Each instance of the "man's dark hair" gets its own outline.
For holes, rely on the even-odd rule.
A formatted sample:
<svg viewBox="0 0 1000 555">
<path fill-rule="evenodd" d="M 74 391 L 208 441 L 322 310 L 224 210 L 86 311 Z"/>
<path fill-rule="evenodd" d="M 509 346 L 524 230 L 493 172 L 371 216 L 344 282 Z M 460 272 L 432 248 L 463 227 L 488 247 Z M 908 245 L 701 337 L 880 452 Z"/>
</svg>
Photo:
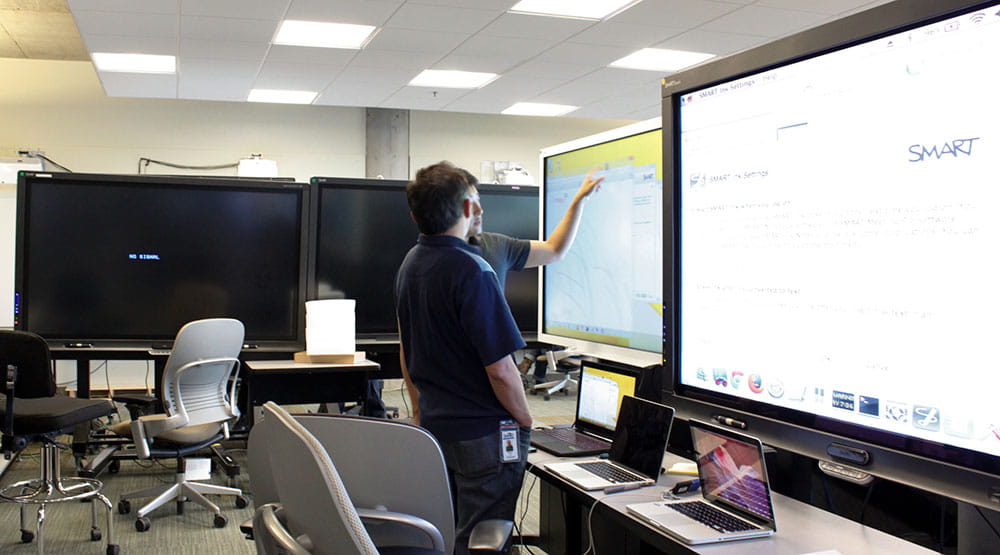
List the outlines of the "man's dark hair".
<svg viewBox="0 0 1000 555">
<path fill-rule="evenodd" d="M 420 232 L 426 235 L 436 235 L 444 232 L 454 225 L 461 216 L 464 199 L 468 197 L 472 185 L 467 178 L 468 173 L 445 160 L 436 164 L 423 168 L 418 171 L 414 180 L 407 185 L 406 190 L 408 204 Z"/>
</svg>

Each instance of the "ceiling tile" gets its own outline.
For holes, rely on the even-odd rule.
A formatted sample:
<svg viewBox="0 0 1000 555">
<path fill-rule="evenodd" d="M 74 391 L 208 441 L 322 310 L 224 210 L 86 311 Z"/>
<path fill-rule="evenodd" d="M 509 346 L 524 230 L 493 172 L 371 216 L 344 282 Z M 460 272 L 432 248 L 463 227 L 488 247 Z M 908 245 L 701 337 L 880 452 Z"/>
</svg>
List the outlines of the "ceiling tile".
<svg viewBox="0 0 1000 555">
<path fill-rule="evenodd" d="M 533 101 L 547 103 L 566 104 L 579 106 L 586 105 L 614 94 L 622 89 L 621 84 L 598 81 L 583 82 L 578 80 L 560 86 L 536 97 Z"/>
<path fill-rule="evenodd" d="M 177 55 L 177 39 L 165 37 L 142 37 L 114 35 L 88 35 L 85 40 L 86 47 L 92 52 L 131 53 L 136 53 L 160 55 Z"/>
<path fill-rule="evenodd" d="M 652 83 L 657 85 L 664 76 L 664 72 L 659 72 L 618 68 L 605 67 L 596 70 L 586 75 L 579 78 L 576 82 L 581 83 L 596 81 L 611 83 L 615 83 L 630 87 L 635 87 Z"/>
<path fill-rule="evenodd" d="M 692 28 L 704 24 L 739 8 L 737 4 L 700 0 L 644 0 L 612 18 L 613 22 L 658 26 Z"/>
<path fill-rule="evenodd" d="M 507 56 L 496 56 L 492 57 L 482 56 L 471 56 L 449 55 L 431 66 L 427 69 L 444 70 L 455 70 L 475 72 L 485 72 L 501 74 L 517 65 L 523 58 L 515 55 Z"/>
<path fill-rule="evenodd" d="M 477 32 L 502 14 L 503 10 L 486 10 L 463 7 L 449 7 L 404 3 L 386 23 L 386 27 L 408 29 L 436 31 L 462 31 L 470 33 Z"/>
<path fill-rule="evenodd" d="M 149 14 L 142 14 L 127 12 L 74 11 L 73 15 L 80 34 L 85 37 L 91 34 L 149 37 L 177 37 L 179 24 L 177 15 Z"/>
<path fill-rule="evenodd" d="M 460 97 L 469 93 L 469 89 L 435 89 L 423 87 L 404 87 L 379 104 L 380 107 L 413 109 L 420 110 L 438 110 Z"/>
<path fill-rule="evenodd" d="M 770 37 L 781 37 L 813 25 L 824 19 L 822 15 L 808 12 L 778 9 L 755 6 L 747 6 L 712 21 L 703 26 L 703 30 L 765 36 Z"/>
<path fill-rule="evenodd" d="M 276 21 L 282 19 L 289 4 L 288 0 L 277 1 L 273 0 L 180 0 L 181 14 L 187 16 L 203 16 L 254 19 L 262 19 Z"/>
<path fill-rule="evenodd" d="M 686 27 L 678 27 L 643 25 L 624 23 L 608 20 L 597 24 L 586 32 L 584 36 L 572 39 L 568 42 L 583 42 L 591 44 L 625 46 L 637 49 L 643 48 L 677 35 L 686 31 Z"/>
<path fill-rule="evenodd" d="M 310 47 L 279 45 L 272 45 L 268 51 L 266 57 L 266 61 L 281 62 L 313 63 L 320 64 L 345 66 L 358 54 L 359 50 Z"/>
<path fill-rule="evenodd" d="M 560 63 L 584 63 L 599 67 L 605 66 L 612 62 L 633 52 L 632 48 L 620 46 L 596 45 L 569 42 L 565 42 L 555 46 L 539 56 L 537 60 Z"/>
<path fill-rule="evenodd" d="M 348 106 L 378 106 L 402 87 L 387 84 L 359 83 L 348 80 L 342 81 L 338 78 L 315 100 L 314 104 L 319 105 Z"/>
<path fill-rule="evenodd" d="M 160 14 L 178 14 L 178 0 L 145 0 L 141 1 L 129 0 L 67 0 L 68 7 L 74 14 L 80 11 L 98 11 L 116 13 L 132 12 L 137 13 Z"/>
<path fill-rule="evenodd" d="M 439 53 L 422 53 L 407 51 L 378 50 L 368 47 L 359 52 L 351 62 L 352 67 L 396 69 L 404 68 L 421 70 L 427 68 L 441 58 Z"/>
<path fill-rule="evenodd" d="M 466 33 L 426 31 L 392 28 L 385 28 L 376 34 L 366 48 L 404 52 L 433 53 L 443 54 L 452 50 L 468 38 L 470 34 Z"/>
<path fill-rule="evenodd" d="M 183 58 L 179 61 L 178 98 L 238 101 L 245 101 L 254 83 L 259 65 L 255 62 L 213 59 L 189 59 Z"/>
<path fill-rule="evenodd" d="M 423 70 L 372 68 L 357 67 L 353 65 L 343 70 L 338 76 L 333 85 L 340 86 L 352 82 L 361 84 L 393 87 L 393 91 L 406 85 Z"/>
<path fill-rule="evenodd" d="M 141 74 L 98 72 L 98 76 L 108 96 L 113 97 L 162 98 L 176 98 L 177 80 L 175 74 Z"/>
<path fill-rule="evenodd" d="M 208 40 L 217 40 L 243 42 L 269 42 L 273 37 L 277 29 L 276 21 L 263 20 L 228 18 L 193 16 L 181 16 L 180 32 L 181 37 Z"/>
<path fill-rule="evenodd" d="M 520 38 L 478 35 L 474 35 L 457 47 L 451 54 L 467 56 L 485 56 L 489 57 L 504 56 L 518 61 L 536 56 L 544 52 L 557 43 L 553 40 L 534 38 Z"/>
<path fill-rule="evenodd" d="M 732 33 L 725 33 L 696 29 L 655 45 L 656 48 L 674 49 L 710 53 L 721 57 L 757 46 L 767 41 L 766 37 Z"/>
<path fill-rule="evenodd" d="M 213 58 L 225 60 L 249 60 L 262 61 L 269 48 L 268 43 L 260 42 L 237 42 L 188 38 L 180 40 L 179 47 L 179 55 L 183 57 L 206 58 Z"/>
<path fill-rule="evenodd" d="M 517 0 L 474 0 L 475 7 L 482 9 L 494 9 L 502 12 L 507 10 L 515 4 Z M 408 0 L 408 4 L 414 4 L 438 6 L 469 7 L 470 0 Z"/>
<path fill-rule="evenodd" d="M 361 24 L 382 26 L 402 4 L 404 0 L 339 0 L 335 2 L 328 0 L 292 0 L 286 15 L 286 19 Z"/>
<path fill-rule="evenodd" d="M 520 65 L 516 68 L 507 73 L 507 75 L 529 76 L 570 80 L 580 77 L 595 70 L 596 66 L 579 63 L 564 63 L 552 62 L 536 59 Z"/>
<path fill-rule="evenodd" d="M 857 8 L 872 4 L 871 0 L 756 0 L 755 5 L 759 6 L 784 9 L 814 12 L 828 15 L 832 15 L 844 12 L 856 10 Z"/>
<path fill-rule="evenodd" d="M 260 69 L 254 85 L 255 88 L 270 89 L 321 91 L 341 72 L 343 66 L 334 66 L 289 62 L 276 62 L 266 61 Z"/>
<path fill-rule="evenodd" d="M 593 21 L 505 13 L 481 30 L 483 35 L 490 36 L 522 38 L 536 39 L 540 37 L 554 41 L 563 41 L 593 26 Z"/>
</svg>

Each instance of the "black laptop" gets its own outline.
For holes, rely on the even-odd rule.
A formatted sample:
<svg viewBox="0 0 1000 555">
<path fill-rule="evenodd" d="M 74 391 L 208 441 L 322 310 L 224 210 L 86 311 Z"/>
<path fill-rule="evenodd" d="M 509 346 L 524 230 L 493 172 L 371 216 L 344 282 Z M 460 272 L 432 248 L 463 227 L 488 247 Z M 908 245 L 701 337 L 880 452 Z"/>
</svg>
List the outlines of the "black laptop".
<svg viewBox="0 0 1000 555">
<path fill-rule="evenodd" d="M 582 361 L 581 366 L 575 420 L 572 425 L 531 431 L 531 443 L 540 449 L 559 456 L 588 456 L 607 452 L 610 448 L 622 401 L 625 396 L 635 396 L 638 378 L 638 371 L 590 361 Z"/>
</svg>

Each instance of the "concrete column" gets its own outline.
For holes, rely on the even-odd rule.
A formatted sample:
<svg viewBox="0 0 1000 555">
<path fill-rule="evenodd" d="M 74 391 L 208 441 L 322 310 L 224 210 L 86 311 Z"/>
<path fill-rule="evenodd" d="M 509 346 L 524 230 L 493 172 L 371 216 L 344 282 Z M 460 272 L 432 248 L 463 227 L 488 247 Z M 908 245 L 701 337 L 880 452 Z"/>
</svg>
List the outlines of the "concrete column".
<svg viewBox="0 0 1000 555">
<path fill-rule="evenodd" d="M 409 110 L 366 108 L 366 177 L 409 180 Z"/>
</svg>

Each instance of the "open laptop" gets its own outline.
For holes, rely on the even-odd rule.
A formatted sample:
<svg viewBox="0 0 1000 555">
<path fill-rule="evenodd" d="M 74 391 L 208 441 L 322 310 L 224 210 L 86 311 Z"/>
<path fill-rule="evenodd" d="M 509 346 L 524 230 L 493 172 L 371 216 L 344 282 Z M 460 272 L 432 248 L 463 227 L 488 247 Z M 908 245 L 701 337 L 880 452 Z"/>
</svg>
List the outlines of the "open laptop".
<svg viewBox="0 0 1000 555">
<path fill-rule="evenodd" d="M 674 413 L 673 409 L 664 405 L 630 396 L 624 396 L 608 459 L 548 463 L 544 468 L 584 490 L 598 490 L 617 486 L 628 487 L 650 485 L 656 482 L 659 475 L 669 435 Z"/>
<path fill-rule="evenodd" d="M 700 544 L 769 536 L 777 530 L 764 460 L 763 446 L 759 440 L 741 433 L 691 419 L 690 424 L 701 485 L 702 498 L 650 502 L 627 505 L 627 511 L 667 534 L 688 544 Z"/>
<path fill-rule="evenodd" d="M 603 453 L 610 449 L 622 398 L 627 395 L 635 395 L 638 377 L 637 371 L 589 361 L 582 361 L 581 366 L 575 419 L 573 425 L 532 431 L 531 444 L 545 451 L 560 456 L 585 456 Z"/>
</svg>

